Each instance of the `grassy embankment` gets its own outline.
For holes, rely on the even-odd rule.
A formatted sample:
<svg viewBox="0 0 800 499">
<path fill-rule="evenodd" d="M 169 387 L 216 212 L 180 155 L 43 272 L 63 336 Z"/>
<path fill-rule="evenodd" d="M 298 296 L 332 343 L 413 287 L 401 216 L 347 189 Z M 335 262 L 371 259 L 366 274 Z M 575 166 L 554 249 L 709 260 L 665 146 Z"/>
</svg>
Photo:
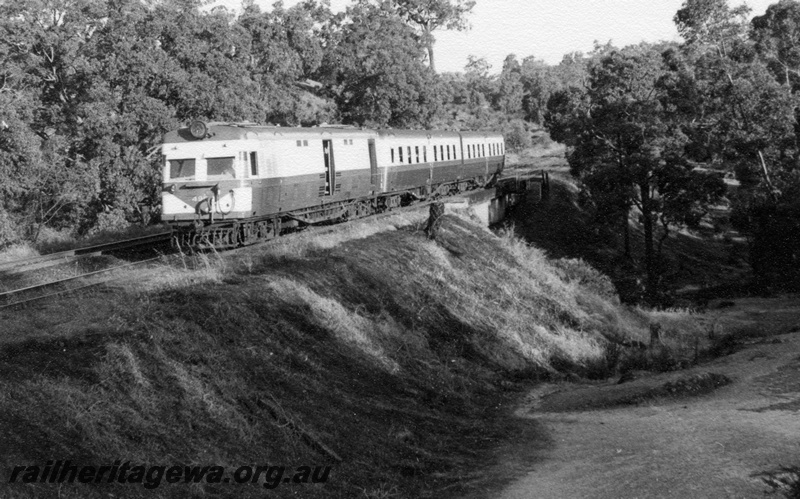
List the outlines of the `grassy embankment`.
<svg viewBox="0 0 800 499">
<path fill-rule="evenodd" d="M 446 216 L 436 240 L 427 240 L 422 229 L 424 213 L 354 224 L 340 232 L 311 239 L 296 238 L 227 255 L 192 258 L 199 268 L 172 266 L 131 276 L 131 282 L 101 295 L 68 297 L 26 310 L 0 312 L 4 333 L 0 357 L 0 436 L 4 474 L 15 464 L 41 464 L 52 458 L 102 466 L 118 459 L 135 463 L 220 465 L 234 469 L 241 465 L 333 465 L 326 485 L 282 485 L 269 492 L 273 496 L 334 497 L 453 497 L 497 479 L 481 472 L 502 446 L 521 438 L 547 445 L 547 436 L 529 422 L 512 420 L 507 410 L 526 381 L 579 376 L 596 377 L 616 374 L 631 349 L 609 348 L 609 341 L 647 341 L 651 322 L 662 323 L 666 347 L 672 357 L 690 357 L 693 337 L 702 333 L 686 313 L 650 312 L 621 306 L 608 279 L 578 260 L 548 260 L 542 252 L 511 237 L 499 237 L 456 216 Z M 3 496 L 14 497 L 200 496 L 263 497 L 261 485 L 162 485 L 151 492 L 140 485 L 4 485 Z M 630 353 L 629 364 L 641 363 L 650 353 Z"/>
</svg>

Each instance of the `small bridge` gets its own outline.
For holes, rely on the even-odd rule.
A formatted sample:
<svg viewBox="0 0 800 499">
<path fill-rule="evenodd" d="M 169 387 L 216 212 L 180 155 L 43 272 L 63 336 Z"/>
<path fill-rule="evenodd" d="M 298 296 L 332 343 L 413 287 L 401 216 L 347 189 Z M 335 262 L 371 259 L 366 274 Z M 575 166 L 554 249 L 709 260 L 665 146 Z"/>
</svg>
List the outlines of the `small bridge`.
<svg viewBox="0 0 800 499">
<path fill-rule="evenodd" d="M 480 220 L 487 226 L 495 224 L 504 220 L 507 210 L 517 204 L 524 198 L 537 202 L 544 200 L 549 192 L 549 174 L 545 170 L 537 173 L 520 173 L 510 176 L 500 177 L 493 188 L 470 192 L 451 199 L 444 203 L 446 211 L 471 208 Z"/>
</svg>

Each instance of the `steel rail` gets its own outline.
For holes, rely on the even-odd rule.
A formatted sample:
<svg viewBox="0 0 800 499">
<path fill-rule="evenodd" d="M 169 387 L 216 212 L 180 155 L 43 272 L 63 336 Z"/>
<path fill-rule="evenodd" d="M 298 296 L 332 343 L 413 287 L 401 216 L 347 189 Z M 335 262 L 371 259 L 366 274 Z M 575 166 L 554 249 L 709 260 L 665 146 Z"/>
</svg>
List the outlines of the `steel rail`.
<svg viewBox="0 0 800 499">
<path fill-rule="evenodd" d="M 127 268 L 161 259 L 161 256 L 99 270 L 79 275 L 26 287 L 0 293 L 0 299 L 7 301 L 12 297 L 18 294 L 51 287 L 71 281 L 126 268 Z M 23 303 L 70 292 L 106 282 L 110 282 L 118 278 L 115 278 L 86 285 L 81 287 L 64 290 L 53 293 L 11 303 L 0 306 L 0 309 L 9 307 Z"/>
<path fill-rule="evenodd" d="M 173 232 L 169 231 L 114 242 L 80 248 L 23 259 L 5 262 L 0 263 L 0 271 L 25 267 L 41 263 L 50 262 L 54 262 L 62 259 L 66 261 L 79 256 L 95 256 L 106 252 L 130 248 L 164 241 L 168 241 Z"/>
</svg>

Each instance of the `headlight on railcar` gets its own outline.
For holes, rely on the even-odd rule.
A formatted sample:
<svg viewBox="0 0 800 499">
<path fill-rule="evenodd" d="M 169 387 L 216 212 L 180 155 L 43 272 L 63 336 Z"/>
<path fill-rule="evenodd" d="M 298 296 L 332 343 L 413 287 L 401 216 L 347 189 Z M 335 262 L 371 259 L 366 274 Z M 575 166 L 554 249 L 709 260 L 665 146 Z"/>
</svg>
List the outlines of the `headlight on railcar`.
<svg viewBox="0 0 800 499">
<path fill-rule="evenodd" d="M 166 192 L 174 195 L 177 190 L 177 188 L 176 184 L 168 184 L 163 187 L 163 192 Z"/>
<path fill-rule="evenodd" d="M 200 121 L 193 121 L 189 126 L 189 131 L 192 136 L 197 139 L 202 139 L 206 137 L 207 133 L 207 127 L 204 122 Z"/>
</svg>

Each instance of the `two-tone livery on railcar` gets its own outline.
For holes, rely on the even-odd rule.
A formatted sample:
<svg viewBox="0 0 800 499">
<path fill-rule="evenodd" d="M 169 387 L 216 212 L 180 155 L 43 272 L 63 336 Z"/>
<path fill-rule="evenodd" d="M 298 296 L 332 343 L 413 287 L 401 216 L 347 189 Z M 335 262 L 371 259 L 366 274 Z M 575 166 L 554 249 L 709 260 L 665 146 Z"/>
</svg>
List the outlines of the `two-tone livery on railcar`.
<svg viewBox="0 0 800 499">
<path fill-rule="evenodd" d="M 162 151 L 165 159 L 162 199 L 162 220 L 175 228 L 177 243 L 195 246 L 231 247 L 273 237 L 290 227 L 361 217 L 398 207 L 412 200 L 458 192 L 488 185 L 504 168 L 504 142 L 501 134 L 493 132 L 469 132 L 378 130 L 344 127 L 291 128 L 240 123 L 195 123 L 165 135 Z"/>
</svg>

